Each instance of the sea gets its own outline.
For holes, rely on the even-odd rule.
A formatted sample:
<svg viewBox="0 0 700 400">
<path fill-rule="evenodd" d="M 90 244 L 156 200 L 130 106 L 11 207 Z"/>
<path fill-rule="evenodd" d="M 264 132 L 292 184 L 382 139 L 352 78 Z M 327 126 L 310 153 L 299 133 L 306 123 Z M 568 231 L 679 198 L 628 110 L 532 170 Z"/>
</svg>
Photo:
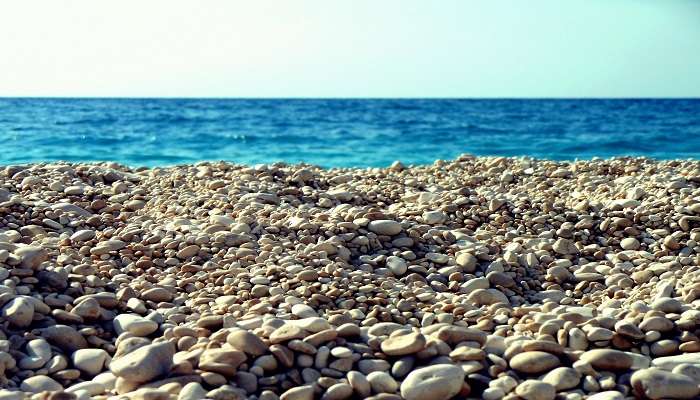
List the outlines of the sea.
<svg viewBox="0 0 700 400">
<path fill-rule="evenodd" d="M 498 156 L 518 156 L 562 160 L 639 156 L 661 159 L 700 159 L 700 99 L 202 99 L 0 98 L 0 165 L 55 161 L 112 161 L 131 166 L 162 166 L 221 160 L 250 165 L 276 162 L 316 164 L 325 167 L 385 167 L 398 160 L 407 165 L 429 164 L 439 159 L 448 160 L 463 154 Z"/>
</svg>

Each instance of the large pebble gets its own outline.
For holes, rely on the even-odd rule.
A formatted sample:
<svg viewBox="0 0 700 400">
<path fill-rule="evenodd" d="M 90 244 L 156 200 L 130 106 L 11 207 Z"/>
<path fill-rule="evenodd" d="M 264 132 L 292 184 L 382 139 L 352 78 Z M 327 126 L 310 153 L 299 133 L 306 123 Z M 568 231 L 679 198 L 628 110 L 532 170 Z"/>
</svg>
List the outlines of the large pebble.
<svg viewBox="0 0 700 400">
<path fill-rule="evenodd" d="M 443 400 L 450 399 L 461 391 L 464 382 L 465 372 L 459 367 L 454 365 L 440 364 L 417 369 L 408 374 L 408 375 L 401 384 L 400 391 L 402 397 L 406 400 Z"/>
<path fill-rule="evenodd" d="M 391 236 L 396 235 L 402 231 L 402 227 L 400 223 L 392 220 L 377 220 L 369 222 L 368 226 L 369 230 L 380 235 L 384 235 Z"/>
<path fill-rule="evenodd" d="M 157 377 L 167 374 L 170 370 L 173 364 L 173 357 L 175 350 L 172 344 L 168 342 L 163 342 L 152 344 L 141 347 L 114 360 L 110 364 L 110 368 L 111 372 L 127 381 L 137 383 L 147 382 Z"/>
<path fill-rule="evenodd" d="M 700 394 L 700 387 L 697 381 L 687 376 L 670 372 L 656 368 L 648 368 L 634 373 L 631 378 L 631 383 L 634 390 L 637 395 L 646 397 L 650 399 L 660 399 L 664 398 L 675 399 L 690 399 L 694 398 Z"/>
<path fill-rule="evenodd" d="M 552 354 L 541 351 L 526 351 L 528 352 L 523 352 L 516 355 L 510 360 L 510 366 L 517 371 L 532 374 L 539 374 L 551 370 L 561 364 L 559 358 Z"/>
<path fill-rule="evenodd" d="M 593 349 L 595 350 L 590 350 L 584 353 L 580 356 L 580 360 L 590 363 L 594 368 L 604 370 L 625 370 L 630 368 L 633 363 L 633 359 L 626 353 L 618 350 L 610 349 Z"/>
</svg>

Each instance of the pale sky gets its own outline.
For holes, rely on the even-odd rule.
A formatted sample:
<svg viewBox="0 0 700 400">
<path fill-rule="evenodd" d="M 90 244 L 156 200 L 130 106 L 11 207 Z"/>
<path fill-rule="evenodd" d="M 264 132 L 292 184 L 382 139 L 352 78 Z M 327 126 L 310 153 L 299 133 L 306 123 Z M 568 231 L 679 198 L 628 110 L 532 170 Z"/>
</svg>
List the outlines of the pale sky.
<svg viewBox="0 0 700 400">
<path fill-rule="evenodd" d="M 257 0 L 236 1 L 126 0 L 0 1 L 0 96 L 231 97 L 700 97 L 700 1 L 648 0 L 487 1 L 451 0 Z"/>
</svg>

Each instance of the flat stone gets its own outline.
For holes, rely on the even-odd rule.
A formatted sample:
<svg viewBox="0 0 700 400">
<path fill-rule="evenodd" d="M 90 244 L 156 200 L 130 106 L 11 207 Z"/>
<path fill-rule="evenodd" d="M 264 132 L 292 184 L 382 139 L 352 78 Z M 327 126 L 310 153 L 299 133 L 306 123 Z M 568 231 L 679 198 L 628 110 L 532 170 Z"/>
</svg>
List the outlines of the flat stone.
<svg viewBox="0 0 700 400">
<path fill-rule="evenodd" d="M 52 353 L 50 344 L 45 339 L 41 338 L 29 341 L 26 346 L 25 351 L 28 356 L 21 359 L 18 364 L 21 369 L 38 369 L 44 366 L 51 358 Z"/>
<path fill-rule="evenodd" d="M 141 294 L 141 298 L 145 300 L 156 302 L 169 302 L 173 297 L 172 293 L 166 289 L 158 287 L 154 287 L 145 291 Z"/>
<path fill-rule="evenodd" d="M 82 229 L 84 230 L 79 230 L 74 233 L 70 236 L 70 240 L 74 242 L 82 242 L 90 240 L 95 238 L 97 236 L 96 235 L 95 231 L 88 229 Z"/>
<path fill-rule="evenodd" d="M 197 255 L 200 250 L 200 246 L 194 244 L 185 247 L 177 252 L 177 257 L 184 260 L 192 257 L 196 255 Z"/>
<path fill-rule="evenodd" d="M 110 369 L 113 374 L 130 382 L 139 383 L 147 382 L 157 377 L 167 374 L 170 370 L 173 364 L 173 357 L 175 350 L 172 344 L 168 342 L 161 342 L 159 343 L 143 346 L 114 360 L 110 364 Z"/>
<path fill-rule="evenodd" d="M 34 306 L 31 301 L 23 297 L 15 297 L 3 307 L 2 314 L 11 324 L 19 328 L 27 328 L 32 322 L 34 314 Z"/>
<path fill-rule="evenodd" d="M 258 356 L 264 354 L 268 351 L 268 345 L 263 342 L 259 337 L 251 332 L 242 329 L 232 330 L 227 337 L 227 343 L 234 348 L 252 356 Z"/>
<path fill-rule="evenodd" d="M 270 343 L 275 344 L 295 339 L 303 339 L 306 335 L 303 329 L 296 325 L 290 324 L 285 324 L 272 332 L 269 337 Z"/>
<path fill-rule="evenodd" d="M 57 382 L 53 379 L 47 376 L 41 375 L 37 375 L 25 379 L 20 386 L 20 390 L 31 393 L 38 393 L 46 391 L 60 391 L 64 388 Z"/>
<path fill-rule="evenodd" d="M 515 390 L 515 394 L 516 394 L 525 400 L 553 400 L 556 395 L 556 390 L 551 384 L 535 380 L 526 380 L 518 385 Z"/>
<path fill-rule="evenodd" d="M 79 349 L 87 348 L 88 344 L 84 336 L 80 334 L 77 330 L 69 326 L 59 324 L 41 330 L 41 335 L 54 345 L 60 348 L 65 352 L 70 354 Z"/>
<path fill-rule="evenodd" d="M 595 349 L 587 351 L 580 356 L 580 360 L 588 362 L 596 369 L 609 370 L 625 370 L 630 368 L 633 363 L 633 359 L 626 353 L 618 350 L 610 349 Z"/>
<path fill-rule="evenodd" d="M 625 250 L 635 250 L 639 249 L 640 245 L 640 243 L 636 238 L 628 237 L 629 238 L 625 238 L 620 241 L 620 246 Z"/>
<path fill-rule="evenodd" d="M 136 336 L 142 337 L 147 336 L 158 330 L 158 324 L 153 321 L 135 314 L 121 314 L 114 318 L 113 323 L 116 333 L 120 334 L 124 332 L 128 332 Z"/>
<path fill-rule="evenodd" d="M 400 223 L 392 220 L 377 220 L 371 221 L 368 225 L 368 229 L 373 232 L 379 235 L 383 235 L 390 236 L 396 235 L 402 231 L 402 227 Z"/>
<path fill-rule="evenodd" d="M 451 398 L 460 392 L 464 383 L 465 373 L 459 366 L 444 364 L 438 364 L 417 369 L 408 374 L 408 375 L 401 384 L 400 389 L 401 396 L 406 400 L 446 400 Z"/>
<path fill-rule="evenodd" d="M 314 400 L 314 390 L 313 386 L 307 385 L 290 388 L 286 391 L 280 396 L 280 400 Z"/>
<path fill-rule="evenodd" d="M 35 246 L 25 246 L 15 249 L 14 254 L 20 259 L 22 268 L 26 268 L 35 269 L 44 261 L 48 260 L 48 254 L 47 250 L 41 247 Z"/>
<path fill-rule="evenodd" d="M 679 355 L 654 358 L 652 361 L 652 366 L 660 368 L 666 370 L 671 370 L 676 367 L 683 364 L 689 364 L 700 365 L 700 352 L 696 353 L 688 353 Z"/>
<path fill-rule="evenodd" d="M 296 304 L 291 307 L 292 314 L 300 318 L 319 317 L 315 310 L 311 307 L 305 304 Z"/>
<path fill-rule="evenodd" d="M 420 332 L 412 332 L 404 335 L 394 335 L 385 340 L 381 344 L 381 350 L 386 354 L 392 356 L 398 356 L 416 353 L 422 350 L 426 344 L 426 339 Z"/>
<path fill-rule="evenodd" d="M 542 382 L 548 383 L 555 387 L 556 391 L 562 391 L 576 387 L 580 384 L 581 378 L 581 373 L 572 368 L 566 367 L 560 367 L 552 370 L 543 377 Z"/>
<path fill-rule="evenodd" d="M 101 372 L 110 358 L 108 353 L 104 350 L 91 348 L 92 349 L 81 349 L 74 352 L 71 356 L 74 366 L 88 376 L 94 376 Z"/>
<path fill-rule="evenodd" d="M 531 374 L 539 374 L 553 369 L 559 366 L 561 362 L 558 357 L 549 353 L 541 351 L 529 351 L 520 353 L 511 358 L 510 363 L 510 367 L 520 372 Z"/>
<path fill-rule="evenodd" d="M 227 376 L 234 376 L 236 372 L 237 367 L 247 359 L 247 358 L 244 352 L 238 350 L 218 349 L 207 349 L 202 354 L 199 361 L 199 368 L 205 371 L 214 372 Z"/>
<path fill-rule="evenodd" d="M 648 368 L 634 373 L 631 378 L 631 384 L 635 393 L 640 396 L 652 399 L 660 399 L 664 398 L 675 399 L 690 399 L 694 398 L 700 394 L 700 387 L 697 381 L 687 376 L 670 372 L 656 368 Z"/>
</svg>

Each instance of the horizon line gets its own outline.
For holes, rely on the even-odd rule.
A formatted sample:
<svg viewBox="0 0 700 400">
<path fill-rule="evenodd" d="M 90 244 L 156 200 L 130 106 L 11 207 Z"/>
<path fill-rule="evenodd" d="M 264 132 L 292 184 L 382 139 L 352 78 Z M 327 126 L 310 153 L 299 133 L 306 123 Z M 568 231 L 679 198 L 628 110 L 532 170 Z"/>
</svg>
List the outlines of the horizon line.
<svg viewBox="0 0 700 400">
<path fill-rule="evenodd" d="M 8 96 L 0 95 L 0 100 L 11 99 L 45 99 L 68 100 L 96 100 L 100 99 L 115 100 L 700 100 L 700 96 L 664 96 L 660 97 L 648 96 L 613 97 L 595 96 L 572 97 L 556 96 L 509 96 L 504 97 L 488 96 L 461 97 L 455 96 L 425 96 L 421 97 L 407 96 L 392 97 L 378 96 L 363 97 L 359 96 L 332 96 L 328 97 L 298 96 L 196 96 Z"/>
</svg>

